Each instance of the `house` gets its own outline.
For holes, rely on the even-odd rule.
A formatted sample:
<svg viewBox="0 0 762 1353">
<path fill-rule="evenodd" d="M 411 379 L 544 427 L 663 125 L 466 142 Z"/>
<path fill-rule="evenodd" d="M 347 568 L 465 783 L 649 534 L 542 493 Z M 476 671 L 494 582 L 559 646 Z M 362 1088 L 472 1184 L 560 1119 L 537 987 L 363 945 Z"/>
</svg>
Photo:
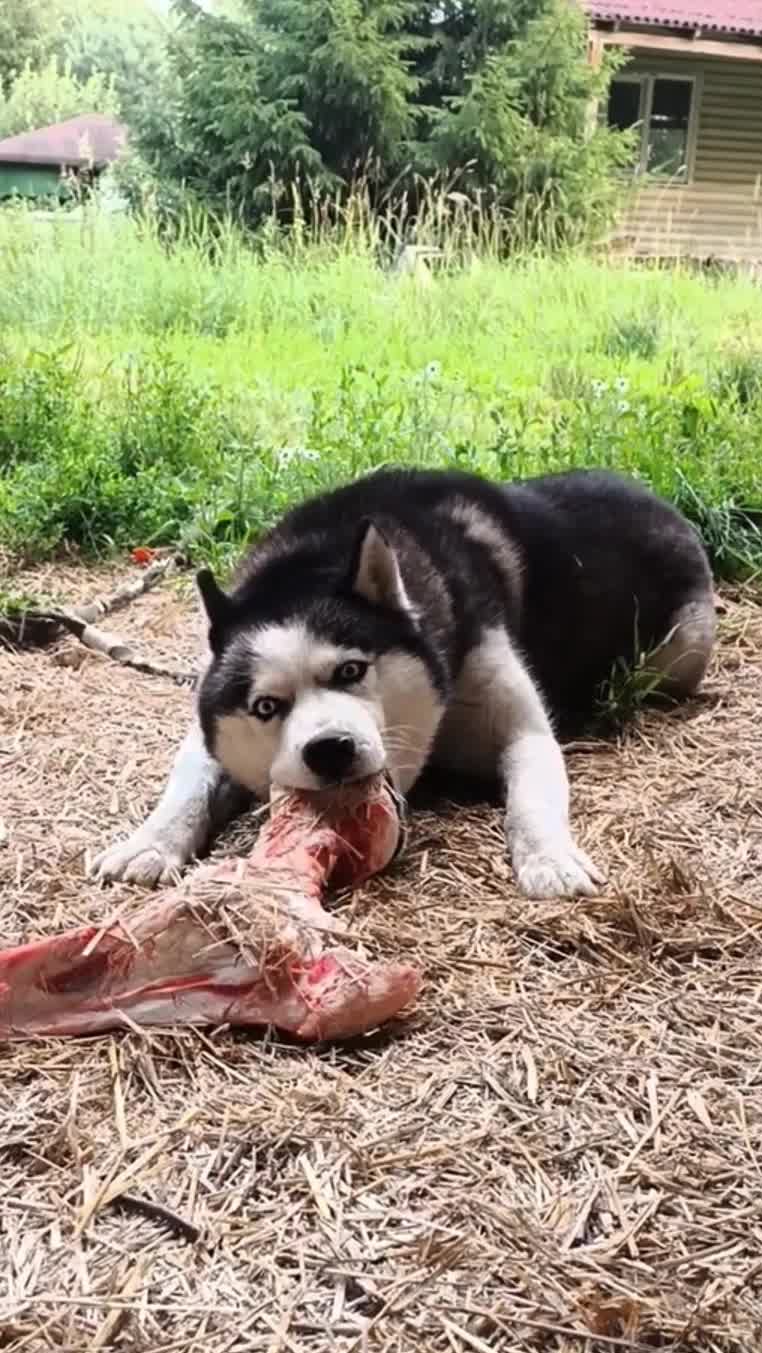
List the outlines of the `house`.
<svg viewBox="0 0 762 1353">
<path fill-rule="evenodd" d="M 37 199 L 67 196 L 71 182 L 90 183 L 122 153 L 126 139 L 126 128 L 112 118 L 94 114 L 86 114 L 37 130 L 26 132 L 0 140 L 0 199 L 15 196 Z"/>
<path fill-rule="evenodd" d="M 669 258 L 684 257 L 754 263 L 762 263 L 762 0 L 582 0 L 590 20 L 589 40 L 590 60 L 596 65 L 606 48 L 625 47 L 631 59 L 614 77 L 605 114 L 612 126 L 638 128 L 634 195 L 613 237 L 631 253 Z M 637 188 L 638 176 L 644 176 L 643 187 Z"/>
</svg>

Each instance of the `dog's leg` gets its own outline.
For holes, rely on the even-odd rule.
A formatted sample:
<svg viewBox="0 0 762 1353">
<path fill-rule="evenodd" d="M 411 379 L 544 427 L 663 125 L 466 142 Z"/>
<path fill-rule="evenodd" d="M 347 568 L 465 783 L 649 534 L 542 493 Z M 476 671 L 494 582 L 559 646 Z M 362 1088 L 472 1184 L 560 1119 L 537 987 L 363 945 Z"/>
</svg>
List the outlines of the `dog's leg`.
<svg viewBox="0 0 762 1353">
<path fill-rule="evenodd" d="M 507 844 L 520 888 L 525 895 L 536 898 L 594 894 L 605 878 L 573 839 L 569 818 L 569 787 L 562 751 L 555 737 L 539 692 L 506 635 L 497 644 L 495 657 L 503 656 L 496 669 L 493 699 L 502 716 L 505 739 L 501 765 L 506 791 L 506 812 L 505 823 Z"/>
<path fill-rule="evenodd" d="M 507 845 L 521 891 L 532 898 L 594 893 L 603 876 L 574 841 L 569 822 L 569 790 L 564 761 L 539 692 L 504 628 L 487 631 L 478 646 L 468 655 L 459 679 L 455 698 L 446 716 L 434 758 L 441 764 L 473 774 L 493 773 L 497 766 L 505 784 Z"/>
<path fill-rule="evenodd" d="M 550 726 L 538 695 L 527 678 L 531 693 L 517 707 L 517 720 L 504 752 L 502 766 L 506 789 L 506 839 L 519 887 L 526 896 L 537 898 L 595 894 L 604 877 L 585 853 L 575 844 L 569 821 L 569 790 L 563 755 Z"/>
<path fill-rule="evenodd" d="M 224 774 L 221 768 L 207 753 L 199 723 L 195 719 L 176 756 L 161 799 L 143 824 L 125 841 L 115 843 L 95 859 L 91 873 L 100 879 L 121 880 L 150 886 L 170 881 L 235 813 L 243 805 L 244 795 Z"/>
</svg>

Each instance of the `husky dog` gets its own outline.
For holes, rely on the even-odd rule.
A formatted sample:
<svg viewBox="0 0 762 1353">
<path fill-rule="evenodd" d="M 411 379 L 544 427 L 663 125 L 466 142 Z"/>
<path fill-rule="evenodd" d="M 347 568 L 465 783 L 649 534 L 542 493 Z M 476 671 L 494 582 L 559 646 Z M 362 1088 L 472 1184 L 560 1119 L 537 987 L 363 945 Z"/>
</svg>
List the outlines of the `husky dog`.
<svg viewBox="0 0 762 1353">
<path fill-rule="evenodd" d="M 645 651 L 665 690 L 678 697 L 694 692 L 707 669 L 716 630 L 710 567 L 696 531 L 681 515 L 635 480 L 604 471 L 575 471 L 498 486 L 466 473 L 385 469 L 307 502 L 290 512 L 242 561 L 230 593 L 222 590 L 208 570 L 197 575 L 209 641 L 194 719 L 157 807 L 127 841 L 110 847 L 94 864 L 99 877 L 154 884 L 180 871 L 233 812 L 240 789 L 266 801 L 271 783 L 310 790 L 384 771 L 404 796 L 427 765 L 504 782 L 506 845 L 522 892 L 532 898 L 594 893 L 605 878 L 576 843 L 569 822 L 567 776 L 553 720 L 586 708 L 617 660 L 634 661 Z"/>
</svg>

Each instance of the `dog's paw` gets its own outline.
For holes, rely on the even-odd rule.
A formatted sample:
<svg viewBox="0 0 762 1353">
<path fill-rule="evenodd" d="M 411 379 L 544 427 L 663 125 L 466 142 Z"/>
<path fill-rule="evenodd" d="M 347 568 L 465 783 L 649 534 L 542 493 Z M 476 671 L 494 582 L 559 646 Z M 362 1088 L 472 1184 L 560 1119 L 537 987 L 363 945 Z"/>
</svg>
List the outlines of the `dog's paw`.
<svg viewBox="0 0 762 1353">
<path fill-rule="evenodd" d="M 537 900 L 569 896 L 594 896 L 605 881 L 605 876 L 582 850 L 570 840 L 562 843 L 550 843 L 542 848 L 523 854 L 519 860 L 514 859 L 518 887 L 525 896 Z"/>
<path fill-rule="evenodd" d="M 139 829 L 125 841 L 115 843 L 97 856 L 91 865 L 90 876 L 101 881 L 121 881 L 140 885 L 150 888 L 173 882 L 189 862 L 193 854 L 193 841 L 184 842 L 177 838 L 170 839 Z"/>
</svg>

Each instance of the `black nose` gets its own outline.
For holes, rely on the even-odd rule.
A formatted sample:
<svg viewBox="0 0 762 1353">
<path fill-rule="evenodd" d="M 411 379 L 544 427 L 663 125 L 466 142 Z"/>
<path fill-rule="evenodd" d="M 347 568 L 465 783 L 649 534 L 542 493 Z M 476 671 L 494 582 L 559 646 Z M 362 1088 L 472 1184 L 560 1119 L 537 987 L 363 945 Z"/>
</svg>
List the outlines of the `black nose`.
<svg viewBox="0 0 762 1353">
<path fill-rule="evenodd" d="M 322 737 L 314 739 L 305 745 L 302 755 L 306 766 L 317 776 L 327 781 L 338 782 L 345 778 L 355 760 L 356 746 L 353 738 L 348 735 Z"/>
</svg>

